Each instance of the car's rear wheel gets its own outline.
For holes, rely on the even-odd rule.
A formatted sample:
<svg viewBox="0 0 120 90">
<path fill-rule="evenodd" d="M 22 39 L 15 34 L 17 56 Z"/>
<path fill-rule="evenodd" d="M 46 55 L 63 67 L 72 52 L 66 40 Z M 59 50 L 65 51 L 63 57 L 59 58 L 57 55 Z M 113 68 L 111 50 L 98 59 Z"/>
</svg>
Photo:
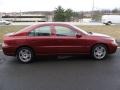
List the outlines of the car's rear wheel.
<svg viewBox="0 0 120 90">
<path fill-rule="evenodd" d="M 92 50 L 92 54 L 93 58 L 98 59 L 96 60 L 101 60 L 105 58 L 107 54 L 107 47 L 105 45 L 99 44 L 97 45 L 95 45 Z"/>
<path fill-rule="evenodd" d="M 22 47 L 18 49 L 17 52 L 16 56 L 19 61 L 23 63 L 29 63 L 33 60 L 34 56 L 34 54 L 32 50 L 33 49 L 31 49 L 27 47 Z"/>
</svg>

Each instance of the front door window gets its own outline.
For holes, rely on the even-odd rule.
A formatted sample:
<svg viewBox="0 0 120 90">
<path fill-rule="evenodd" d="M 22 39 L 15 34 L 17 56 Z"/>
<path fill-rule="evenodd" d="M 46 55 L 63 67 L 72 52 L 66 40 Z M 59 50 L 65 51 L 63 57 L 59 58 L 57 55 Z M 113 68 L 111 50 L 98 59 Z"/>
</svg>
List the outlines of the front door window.
<svg viewBox="0 0 120 90">
<path fill-rule="evenodd" d="M 69 28 L 62 26 L 55 26 L 56 32 L 56 36 L 75 36 L 76 32 L 72 30 Z"/>
</svg>

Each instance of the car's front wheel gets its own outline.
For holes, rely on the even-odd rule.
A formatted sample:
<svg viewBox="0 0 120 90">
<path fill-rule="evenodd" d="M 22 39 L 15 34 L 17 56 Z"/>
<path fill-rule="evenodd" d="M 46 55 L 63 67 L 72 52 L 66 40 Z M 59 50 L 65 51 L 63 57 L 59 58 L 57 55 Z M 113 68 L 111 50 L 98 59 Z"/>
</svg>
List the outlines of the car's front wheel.
<svg viewBox="0 0 120 90">
<path fill-rule="evenodd" d="M 99 44 L 101 45 L 95 45 L 92 50 L 92 54 L 93 58 L 98 59 L 96 60 L 101 60 L 105 58 L 107 54 L 107 47 L 105 45 Z"/>
<path fill-rule="evenodd" d="M 29 63 L 33 60 L 34 56 L 34 54 L 32 50 L 33 49 L 31 49 L 27 47 L 21 47 L 23 48 L 19 48 L 17 51 L 16 56 L 19 61 L 23 63 Z"/>
</svg>

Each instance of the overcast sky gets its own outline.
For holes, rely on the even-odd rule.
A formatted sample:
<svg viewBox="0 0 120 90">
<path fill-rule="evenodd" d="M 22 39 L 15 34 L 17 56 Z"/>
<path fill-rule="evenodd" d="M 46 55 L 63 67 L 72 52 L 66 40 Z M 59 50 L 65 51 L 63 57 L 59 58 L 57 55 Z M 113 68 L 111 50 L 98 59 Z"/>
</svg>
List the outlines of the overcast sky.
<svg viewBox="0 0 120 90">
<path fill-rule="evenodd" d="M 57 6 L 61 5 L 62 7 L 66 9 L 69 8 L 73 9 L 75 11 L 88 11 L 92 10 L 93 0 L 0 0 L 0 12 L 14 12 L 18 11 L 16 12 L 23 11 L 50 11 L 54 10 Z M 95 9 L 107 9 L 120 8 L 120 0 L 94 0 L 95 2 Z"/>
</svg>

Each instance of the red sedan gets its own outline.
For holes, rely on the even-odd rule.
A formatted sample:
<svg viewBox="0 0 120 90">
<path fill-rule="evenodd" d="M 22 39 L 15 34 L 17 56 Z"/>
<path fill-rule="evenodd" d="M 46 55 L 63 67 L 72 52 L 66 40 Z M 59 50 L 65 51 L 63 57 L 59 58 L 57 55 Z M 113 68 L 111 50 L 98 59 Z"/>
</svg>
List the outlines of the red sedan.
<svg viewBox="0 0 120 90">
<path fill-rule="evenodd" d="M 4 41 L 2 45 L 2 48 L 5 55 L 14 56 L 16 56 L 18 60 L 24 63 L 27 63 L 32 61 L 35 56 L 44 55 L 59 55 L 82 54 L 86 54 L 90 55 L 96 59 L 100 60 L 106 57 L 107 54 L 111 54 L 116 52 L 117 46 L 115 39 L 114 39 L 109 36 L 101 34 L 89 32 L 87 32 L 75 26 L 67 24 L 59 23 L 55 23 L 55 22 L 53 23 L 43 23 L 35 25 L 30 26 L 21 30 L 17 32 L 12 33 L 4 35 Z"/>
</svg>

